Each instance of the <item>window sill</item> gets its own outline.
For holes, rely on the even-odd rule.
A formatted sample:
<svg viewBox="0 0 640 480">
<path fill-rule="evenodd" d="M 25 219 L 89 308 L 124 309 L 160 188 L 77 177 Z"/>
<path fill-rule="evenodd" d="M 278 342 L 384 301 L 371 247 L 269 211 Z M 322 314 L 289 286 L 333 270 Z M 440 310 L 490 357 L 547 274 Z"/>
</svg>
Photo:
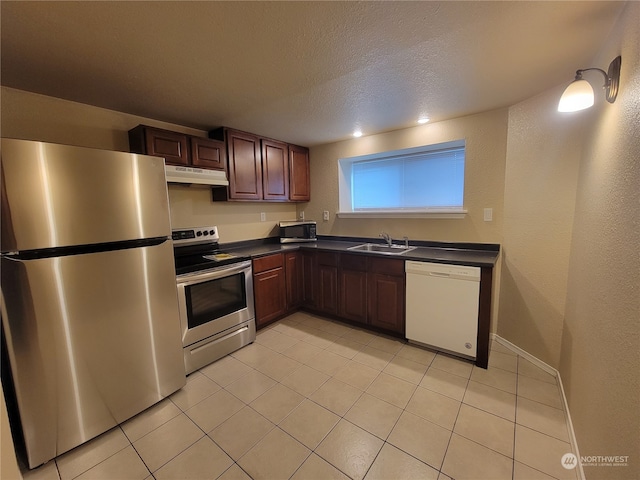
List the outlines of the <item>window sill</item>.
<svg viewBox="0 0 640 480">
<path fill-rule="evenodd" d="M 337 212 L 337 216 L 340 218 L 430 218 L 453 219 L 460 219 L 465 217 L 468 211 L 464 209 L 431 209 L 429 210 L 416 211 L 398 210 L 363 211 L 341 212 Z"/>
</svg>

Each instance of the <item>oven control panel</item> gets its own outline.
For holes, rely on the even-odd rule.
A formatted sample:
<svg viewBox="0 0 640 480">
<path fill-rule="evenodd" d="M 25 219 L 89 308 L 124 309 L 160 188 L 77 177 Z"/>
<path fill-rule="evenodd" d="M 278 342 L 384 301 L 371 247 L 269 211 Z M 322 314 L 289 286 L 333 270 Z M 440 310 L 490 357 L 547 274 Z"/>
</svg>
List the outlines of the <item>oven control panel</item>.
<svg viewBox="0 0 640 480">
<path fill-rule="evenodd" d="M 218 242 L 219 238 L 218 234 L 218 230 L 216 226 L 210 226 L 208 227 L 198 227 L 178 229 L 172 230 L 172 239 L 174 244 L 188 244 L 211 243 Z"/>
</svg>

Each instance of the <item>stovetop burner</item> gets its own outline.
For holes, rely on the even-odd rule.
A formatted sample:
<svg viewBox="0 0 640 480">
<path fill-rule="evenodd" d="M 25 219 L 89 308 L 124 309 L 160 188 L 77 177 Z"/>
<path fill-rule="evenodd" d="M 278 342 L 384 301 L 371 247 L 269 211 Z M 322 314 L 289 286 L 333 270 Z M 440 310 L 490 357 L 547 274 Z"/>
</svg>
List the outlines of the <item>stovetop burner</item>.
<svg viewBox="0 0 640 480">
<path fill-rule="evenodd" d="M 216 226 L 211 227 L 201 227 L 182 229 L 172 231 L 172 236 L 174 247 L 174 251 L 176 274 L 180 275 L 199 271 L 236 263 L 250 259 L 250 257 L 228 252 L 220 251 L 218 242 L 219 238 Z"/>
</svg>

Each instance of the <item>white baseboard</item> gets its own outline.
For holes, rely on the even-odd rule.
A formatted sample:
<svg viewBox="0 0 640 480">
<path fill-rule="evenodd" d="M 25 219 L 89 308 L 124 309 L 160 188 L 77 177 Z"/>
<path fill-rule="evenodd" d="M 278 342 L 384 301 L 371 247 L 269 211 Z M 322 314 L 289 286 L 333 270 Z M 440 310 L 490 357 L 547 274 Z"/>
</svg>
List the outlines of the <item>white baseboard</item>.
<svg viewBox="0 0 640 480">
<path fill-rule="evenodd" d="M 567 399 L 564 390 L 563 385 L 559 371 L 514 344 L 494 333 L 491 333 L 490 337 L 501 345 L 534 364 L 557 379 L 558 384 L 562 398 L 569 436 L 571 445 L 574 453 L 578 459 L 577 466 L 578 480 L 586 480 L 585 475 L 580 460 L 580 456 L 577 442 L 570 414 Z"/>
</svg>

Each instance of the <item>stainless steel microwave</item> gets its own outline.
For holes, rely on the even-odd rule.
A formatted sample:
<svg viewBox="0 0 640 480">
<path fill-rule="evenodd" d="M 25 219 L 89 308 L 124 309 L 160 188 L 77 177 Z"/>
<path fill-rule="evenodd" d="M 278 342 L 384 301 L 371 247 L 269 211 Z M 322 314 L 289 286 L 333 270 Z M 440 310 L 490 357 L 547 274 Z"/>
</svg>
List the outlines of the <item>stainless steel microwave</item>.
<svg viewBox="0 0 640 480">
<path fill-rule="evenodd" d="M 280 231 L 280 243 L 307 242 L 312 242 L 317 240 L 316 235 L 316 221 L 282 221 L 279 223 Z"/>
</svg>

